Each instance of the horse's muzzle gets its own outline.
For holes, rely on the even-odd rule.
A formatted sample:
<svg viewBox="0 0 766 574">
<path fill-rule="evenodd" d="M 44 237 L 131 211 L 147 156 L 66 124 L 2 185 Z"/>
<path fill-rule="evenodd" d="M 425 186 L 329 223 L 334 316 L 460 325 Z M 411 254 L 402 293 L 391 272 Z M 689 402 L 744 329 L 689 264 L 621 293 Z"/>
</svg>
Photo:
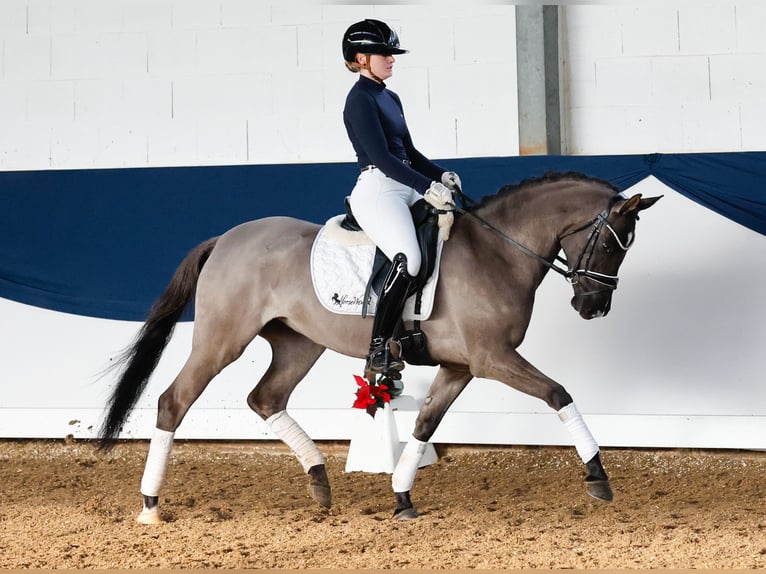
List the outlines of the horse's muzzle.
<svg viewBox="0 0 766 574">
<path fill-rule="evenodd" d="M 591 292 L 583 294 L 575 294 L 571 300 L 571 305 L 579 314 L 584 319 L 588 320 L 596 318 L 604 317 L 609 313 L 611 306 L 612 290 L 604 291 Z"/>
</svg>

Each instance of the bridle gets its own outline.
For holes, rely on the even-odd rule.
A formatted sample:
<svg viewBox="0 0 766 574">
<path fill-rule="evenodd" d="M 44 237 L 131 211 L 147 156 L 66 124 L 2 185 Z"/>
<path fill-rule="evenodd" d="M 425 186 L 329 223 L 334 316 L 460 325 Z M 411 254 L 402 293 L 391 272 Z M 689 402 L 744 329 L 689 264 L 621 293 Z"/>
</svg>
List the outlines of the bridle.
<svg viewBox="0 0 766 574">
<path fill-rule="evenodd" d="M 588 266 L 597 246 L 599 237 L 604 229 L 611 233 L 621 250 L 626 251 L 632 246 L 633 238 L 629 238 L 626 242 L 622 241 L 608 220 L 609 215 L 614 204 L 622 198 L 618 193 L 612 197 L 606 207 L 593 219 L 558 237 L 559 243 L 563 239 L 581 232 L 590 228 L 590 233 L 574 265 L 570 265 L 567 259 L 558 255 L 553 262 L 548 260 L 534 252 L 493 226 L 484 219 L 465 209 L 468 203 L 476 204 L 477 202 L 463 193 L 458 186 L 455 190 L 464 207 L 455 206 L 455 211 L 474 220 L 498 237 L 562 276 L 572 285 L 577 285 L 583 277 L 589 279 L 612 290 L 616 290 L 619 279 L 616 275 L 609 275 L 590 270 Z M 557 265 L 557 261 L 563 266 Z"/>
</svg>

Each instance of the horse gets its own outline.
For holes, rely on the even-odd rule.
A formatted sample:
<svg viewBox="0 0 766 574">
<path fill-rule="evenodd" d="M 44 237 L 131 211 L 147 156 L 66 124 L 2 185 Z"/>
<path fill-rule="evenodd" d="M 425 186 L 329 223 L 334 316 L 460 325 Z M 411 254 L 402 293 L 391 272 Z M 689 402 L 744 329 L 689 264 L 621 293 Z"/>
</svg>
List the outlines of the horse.
<svg viewBox="0 0 766 574">
<path fill-rule="evenodd" d="M 420 325 L 427 338 L 428 352 L 438 369 L 416 419 L 414 430 L 393 470 L 392 487 L 396 504 L 393 519 L 418 518 L 410 493 L 423 451 L 450 406 L 474 377 L 492 379 L 539 399 L 559 414 L 587 471 L 585 492 L 595 498 L 609 502 L 614 496 L 595 441 L 567 389 L 534 367 L 517 352 L 530 322 L 536 290 L 550 269 L 564 276 L 573 288 L 572 307 L 586 320 L 607 316 L 618 280 L 617 272 L 634 240 L 639 212 L 653 205 L 659 198 L 627 197 L 608 182 L 574 172 L 549 174 L 502 187 L 497 193 L 457 209 L 450 239 L 443 244 L 438 284 L 431 316 Z M 366 356 L 372 318 L 337 314 L 325 309 L 313 293 L 309 254 L 321 225 L 289 217 L 270 217 L 246 222 L 195 246 L 182 261 L 133 342 L 115 363 L 121 371 L 107 403 L 107 412 L 99 433 L 99 449 L 106 452 L 116 444 L 120 430 L 146 385 L 184 310 L 194 298 L 195 311 L 191 352 L 180 372 L 158 399 L 157 417 L 141 482 L 143 507 L 136 520 L 143 523 L 162 523 L 158 502 L 176 430 L 191 406 L 217 374 L 236 359 L 257 335 L 268 341 L 272 350 L 272 363 L 247 397 L 247 404 L 293 452 L 307 473 L 309 494 L 321 507 L 331 507 L 331 490 L 322 452 L 286 411 L 290 395 L 326 349 L 359 359 Z"/>
</svg>

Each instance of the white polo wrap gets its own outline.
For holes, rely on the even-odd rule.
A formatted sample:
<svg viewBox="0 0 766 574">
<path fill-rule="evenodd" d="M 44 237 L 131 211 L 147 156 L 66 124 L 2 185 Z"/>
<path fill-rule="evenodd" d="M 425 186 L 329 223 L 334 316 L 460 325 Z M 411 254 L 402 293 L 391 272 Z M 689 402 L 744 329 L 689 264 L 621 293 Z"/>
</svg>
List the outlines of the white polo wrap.
<svg viewBox="0 0 766 574">
<path fill-rule="evenodd" d="M 558 411 L 558 416 L 573 439 L 575 448 L 583 463 L 590 461 L 599 451 L 599 447 L 574 403 L 571 403 Z"/>
<path fill-rule="evenodd" d="M 266 422 L 272 432 L 290 448 L 296 456 L 306 472 L 312 467 L 316 465 L 325 464 L 325 458 L 311 438 L 305 432 L 289 415 L 285 409 L 266 419 Z"/>
<path fill-rule="evenodd" d="M 413 437 L 406 445 L 395 467 L 392 477 L 392 488 L 395 493 L 401 493 L 410 491 L 413 485 L 414 481 L 419 465 L 427 446 L 428 442 L 423 442 Z"/>
<path fill-rule="evenodd" d="M 174 437 L 174 432 L 165 431 L 156 427 L 151 439 L 145 467 L 141 482 L 141 493 L 146 496 L 158 496 L 165 477 L 168 461 L 171 453 Z"/>
</svg>

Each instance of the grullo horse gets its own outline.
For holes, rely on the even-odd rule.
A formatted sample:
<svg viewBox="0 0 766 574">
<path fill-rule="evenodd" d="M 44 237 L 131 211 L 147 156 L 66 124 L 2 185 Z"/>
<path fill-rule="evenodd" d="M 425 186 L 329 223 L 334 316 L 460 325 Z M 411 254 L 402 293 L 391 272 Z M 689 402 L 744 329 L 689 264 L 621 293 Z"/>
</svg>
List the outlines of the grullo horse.
<svg viewBox="0 0 766 574">
<path fill-rule="evenodd" d="M 493 379 L 541 400 L 558 413 L 587 469 L 586 491 L 597 499 L 612 500 L 612 492 L 596 443 L 566 388 L 536 369 L 517 352 L 530 322 L 536 290 L 549 270 L 554 270 L 570 281 L 574 292 L 571 304 L 583 319 L 601 318 L 609 312 L 619 267 L 633 242 L 639 212 L 653 205 L 660 198 L 625 197 L 609 183 L 575 173 L 551 174 L 506 187 L 469 208 L 458 210 L 450 239 L 442 247 L 441 270 L 431 317 L 420 325 L 428 338 L 428 352 L 439 368 L 416 419 L 414 431 L 393 471 L 392 484 L 396 500 L 394 518 L 409 519 L 419 516 L 409 496 L 423 451 L 451 404 L 474 377 Z M 175 380 L 159 397 L 157 419 L 141 484 L 143 509 L 137 520 L 146 523 L 161 522 L 158 503 L 175 432 L 190 407 L 220 371 L 236 359 L 257 335 L 269 342 L 273 357 L 269 368 L 247 397 L 248 405 L 266 422 L 273 433 L 291 448 L 307 473 L 310 493 L 321 506 L 331 506 L 331 492 L 322 452 L 286 411 L 290 394 L 326 349 L 361 359 L 366 355 L 372 318 L 334 314 L 323 307 L 314 294 L 309 262 L 311 249 L 320 225 L 285 217 L 271 217 L 240 224 L 219 237 L 202 242 L 186 256 L 119 365 L 123 369 L 109 401 L 99 447 L 109 450 L 147 383 L 185 307 L 195 298 L 195 317 L 191 353 Z"/>
</svg>

